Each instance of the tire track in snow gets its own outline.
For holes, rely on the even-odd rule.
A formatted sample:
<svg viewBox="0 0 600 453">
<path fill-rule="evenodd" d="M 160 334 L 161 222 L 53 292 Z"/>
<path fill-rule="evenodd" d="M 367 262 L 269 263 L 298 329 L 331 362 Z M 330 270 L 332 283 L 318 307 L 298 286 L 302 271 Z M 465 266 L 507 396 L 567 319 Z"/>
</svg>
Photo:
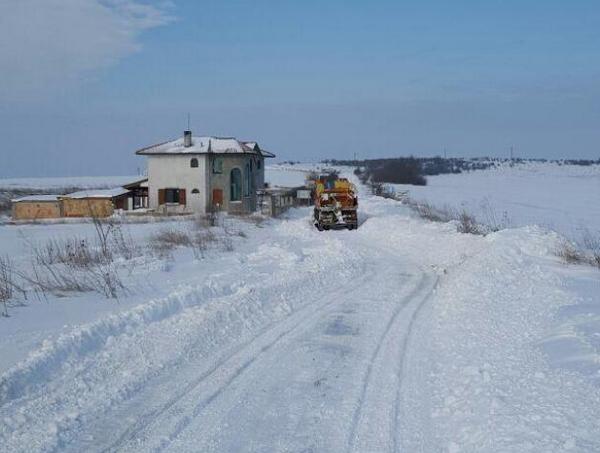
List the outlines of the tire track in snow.
<svg viewBox="0 0 600 453">
<path fill-rule="evenodd" d="M 410 340 L 414 333 L 413 331 L 414 325 L 419 315 L 429 298 L 436 290 L 439 285 L 439 276 L 435 276 L 435 277 L 428 292 L 413 312 L 411 316 L 400 351 L 400 358 L 401 356 L 400 367 L 398 373 L 398 385 L 396 390 L 396 394 L 394 402 L 394 420 L 393 443 L 393 452 L 399 451 L 399 447 L 398 428 L 400 424 L 401 393 L 403 388 L 404 378 L 406 371 L 406 356 Z"/>
<path fill-rule="evenodd" d="M 382 402 L 371 394 L 379 395 L 391 386 L 395 389 L 399 389 L 401 381 L 402 360 L 406 350 L 407 340 L 418 313 L 429 297 L 435 286 L 435 279 L 429 274 L 421 270 L 420 279 L 415 288 L 402 298 L 398 303 L 378 341 L 377 345 L 371 356 L 363 379 L 358 402 L 353 414 L 347 442 L 346 452 L 363 451 L 383 448 L 382 442 L 388 445 L 392 451 L 397 451 L 397 412 L 399 390 L 394 391 L 393 414 L 383 414 L 388 416 L 388 420 L 381 420 L 379 424 L 375 417 L 382 414 L 381 408 Z M 386 368 L 394 367 L 399 358 L 400 363 L 396 372 L 392 374 L 393 378 L 387 378 Z M 413 311 L 410 314 L 408 325 L 402 328 L 407 319 L 399 316 L 412 307 Z M 396 352 L 398 345 L 395 338 L 398 331 L 402 334 L 400 352 Z M 382 368 L 378 374 L 374 372 L 375 368 Z M 381 432 L 387 421 L 388 429 Z M 376 425 L 380 429 L 373 429 L 372 424 Z M 377 407 L 367 408 L 369 404 Z M 374 413 L 365 415 L 369 411 Z"/>
<path fill-rule="evenodd" d="M 176 423 L 174 431 L 168 435 L 169 441 L 163 438 L 160 446 L 152 451 L 159 451 L 167 447 L 170 442 L 196 417 L 213 401 L 221 394 L 250 366 L 284 339 L 291 336 L 301 327 L 314 319 L 320 319 L 323 313 L 339 302 L 335 299 L 317 307 L 313 305 L 307 305 L 267 330 L 262 332 L 246 343 L 241 345 L 189 384 L 173 398 L 158 409 L 144 415 L 136 425 L 124 433 L 114 442 L 109 446 L 101 450 L 104 453 L 120 451 L 127 448 L 127 444 L 139 439 L 140 435 L 181 402 L 209 379 L 233 364 L 231 373 L 222 386 L 220 386 L 193 408 L 191 415 L 183 417 Z M 341 293 L 350 293 L 357 287 L 373 278 L 375 270 L 364 272 L 359 280 L 353 280 L 353 285 L 350 290 L 344 283 L 338 283 Z M 236 362 L 236 357 L 247 353 L 251 356 Z M 272 335 L 279 330 L 284 330 L 271 340 Z M 135 445 L 133 449 L 139 449 L 140 445 Z M 259 343 L 267 341 L 263 345 Z"/>
</svg>

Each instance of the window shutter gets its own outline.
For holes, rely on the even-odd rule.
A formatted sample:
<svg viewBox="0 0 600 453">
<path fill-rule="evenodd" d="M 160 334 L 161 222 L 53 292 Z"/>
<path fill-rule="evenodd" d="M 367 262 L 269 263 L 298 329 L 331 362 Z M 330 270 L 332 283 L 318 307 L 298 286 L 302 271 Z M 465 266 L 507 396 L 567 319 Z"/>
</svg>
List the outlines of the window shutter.
<svg viewBox="0 0 600 453">
<path fill-rule="evenodd" d="M 184 189 L 179 189 L 179 204 L 184 205 L 186 205 L 186 190 Z"/>
<path fill-rule="evenodd" d="M 158 204 L 160 205 L 164 205 L 166 201 L 165 190 L 166 189 L 159 189 L 158 192 Z"/>
</svg>

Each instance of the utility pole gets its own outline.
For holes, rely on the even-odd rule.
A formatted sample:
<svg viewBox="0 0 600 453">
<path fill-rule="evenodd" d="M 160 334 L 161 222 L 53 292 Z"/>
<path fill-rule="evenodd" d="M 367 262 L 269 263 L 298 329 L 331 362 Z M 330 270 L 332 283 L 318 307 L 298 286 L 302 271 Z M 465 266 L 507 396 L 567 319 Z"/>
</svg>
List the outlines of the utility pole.
<svg viewBox="0 0 600 453">
<path fill-rule="evenodd" d="M 447 157 L 447 151 L 445 147 L 444 149 L 444 158 L 446 161 Z"/>
<path fill-rule="evenodd" d="M 513 161 L 514 153 L 514 148 L 511 144 L 510 151 L 510 160 Z"/>
</svg>

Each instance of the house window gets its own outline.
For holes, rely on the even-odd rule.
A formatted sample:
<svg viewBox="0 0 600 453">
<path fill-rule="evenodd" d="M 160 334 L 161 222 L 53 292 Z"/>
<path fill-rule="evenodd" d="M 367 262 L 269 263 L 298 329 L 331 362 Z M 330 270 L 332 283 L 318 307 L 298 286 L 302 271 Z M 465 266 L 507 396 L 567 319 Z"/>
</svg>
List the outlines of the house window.
<svg viewBox="0 0 600 453">
<path fill-rule="evenodd" d="M 200 190 L 196 188 L 192 190 L 192 194 L 197 194 L 201 193 L 198 191 Z"/>
<path fill-rule="evenodd" d="M 190 167 L 193 168 L 198 168 L 198 159 L 196 158 L 192 158 L 190 162 Z"/>
<path fill-rule="evenodd" d="M 244 183 L 244 196 L 250 196 L 251 190 L 251 167 L 249 163 L 248 162 L 245 166 Z"/>
<path fill-rule="evenodd" d="M 214 158 L 212 165 L 212 172 L 215 174 L 222 174 L 223 172 L 223 159 L 221 158 Z"/>
<path fill-rule="evenodd" d="M 230 201 L 241 201 L 242 176 L 241 171 L 237 168 L 233 168 L 230 173 Z"/>
<path fill-rule="evenodd" d="M 261 167 L 261 159 L 258 159 L 257 162 L 257 169 L 259 169 L 260 171 Z"/>
<path fill-rule="evenodd" d="M 180 200 L 180 198 L 179 189 L 165 189 L 165 202 L 168 203 L 179 204 Z"/>
</svg>

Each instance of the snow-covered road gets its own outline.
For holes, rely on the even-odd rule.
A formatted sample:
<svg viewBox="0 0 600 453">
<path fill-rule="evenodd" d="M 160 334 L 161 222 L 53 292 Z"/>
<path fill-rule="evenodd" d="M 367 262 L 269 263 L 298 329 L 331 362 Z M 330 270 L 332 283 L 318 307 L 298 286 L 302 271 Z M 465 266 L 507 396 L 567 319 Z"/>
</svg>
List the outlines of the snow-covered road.
<svg viewBox="0 0 600 453">
<path fill-rule="evenodd" d="M 582 377 L 551 368 L 538 347 L 557 308 L 571 302 L 551 268 L 556 265 L 545 248 L 552 238 L 534 230 L 483 238 L 455 233 L 451 225 L 432 225 L 410 217 L 399 203 L 362 195 L 361 199 L 362 225 L 357 231 L 317 232 L 308 221 L 308 211 L 295 211 L 290 218 L 258 231 L 251 251 L 206 275 L 188 281 L 171 295 L 80 327 L 51 342 L 3 375 L 0 385 L 0 451 L 347 452 L 450 451 L 593 451 L 600 446 L 597 421 L 600 415 L 599 390 Z M 552 408 L 549 414 L 540 413 L 540 407 Z"/>
</svg>

